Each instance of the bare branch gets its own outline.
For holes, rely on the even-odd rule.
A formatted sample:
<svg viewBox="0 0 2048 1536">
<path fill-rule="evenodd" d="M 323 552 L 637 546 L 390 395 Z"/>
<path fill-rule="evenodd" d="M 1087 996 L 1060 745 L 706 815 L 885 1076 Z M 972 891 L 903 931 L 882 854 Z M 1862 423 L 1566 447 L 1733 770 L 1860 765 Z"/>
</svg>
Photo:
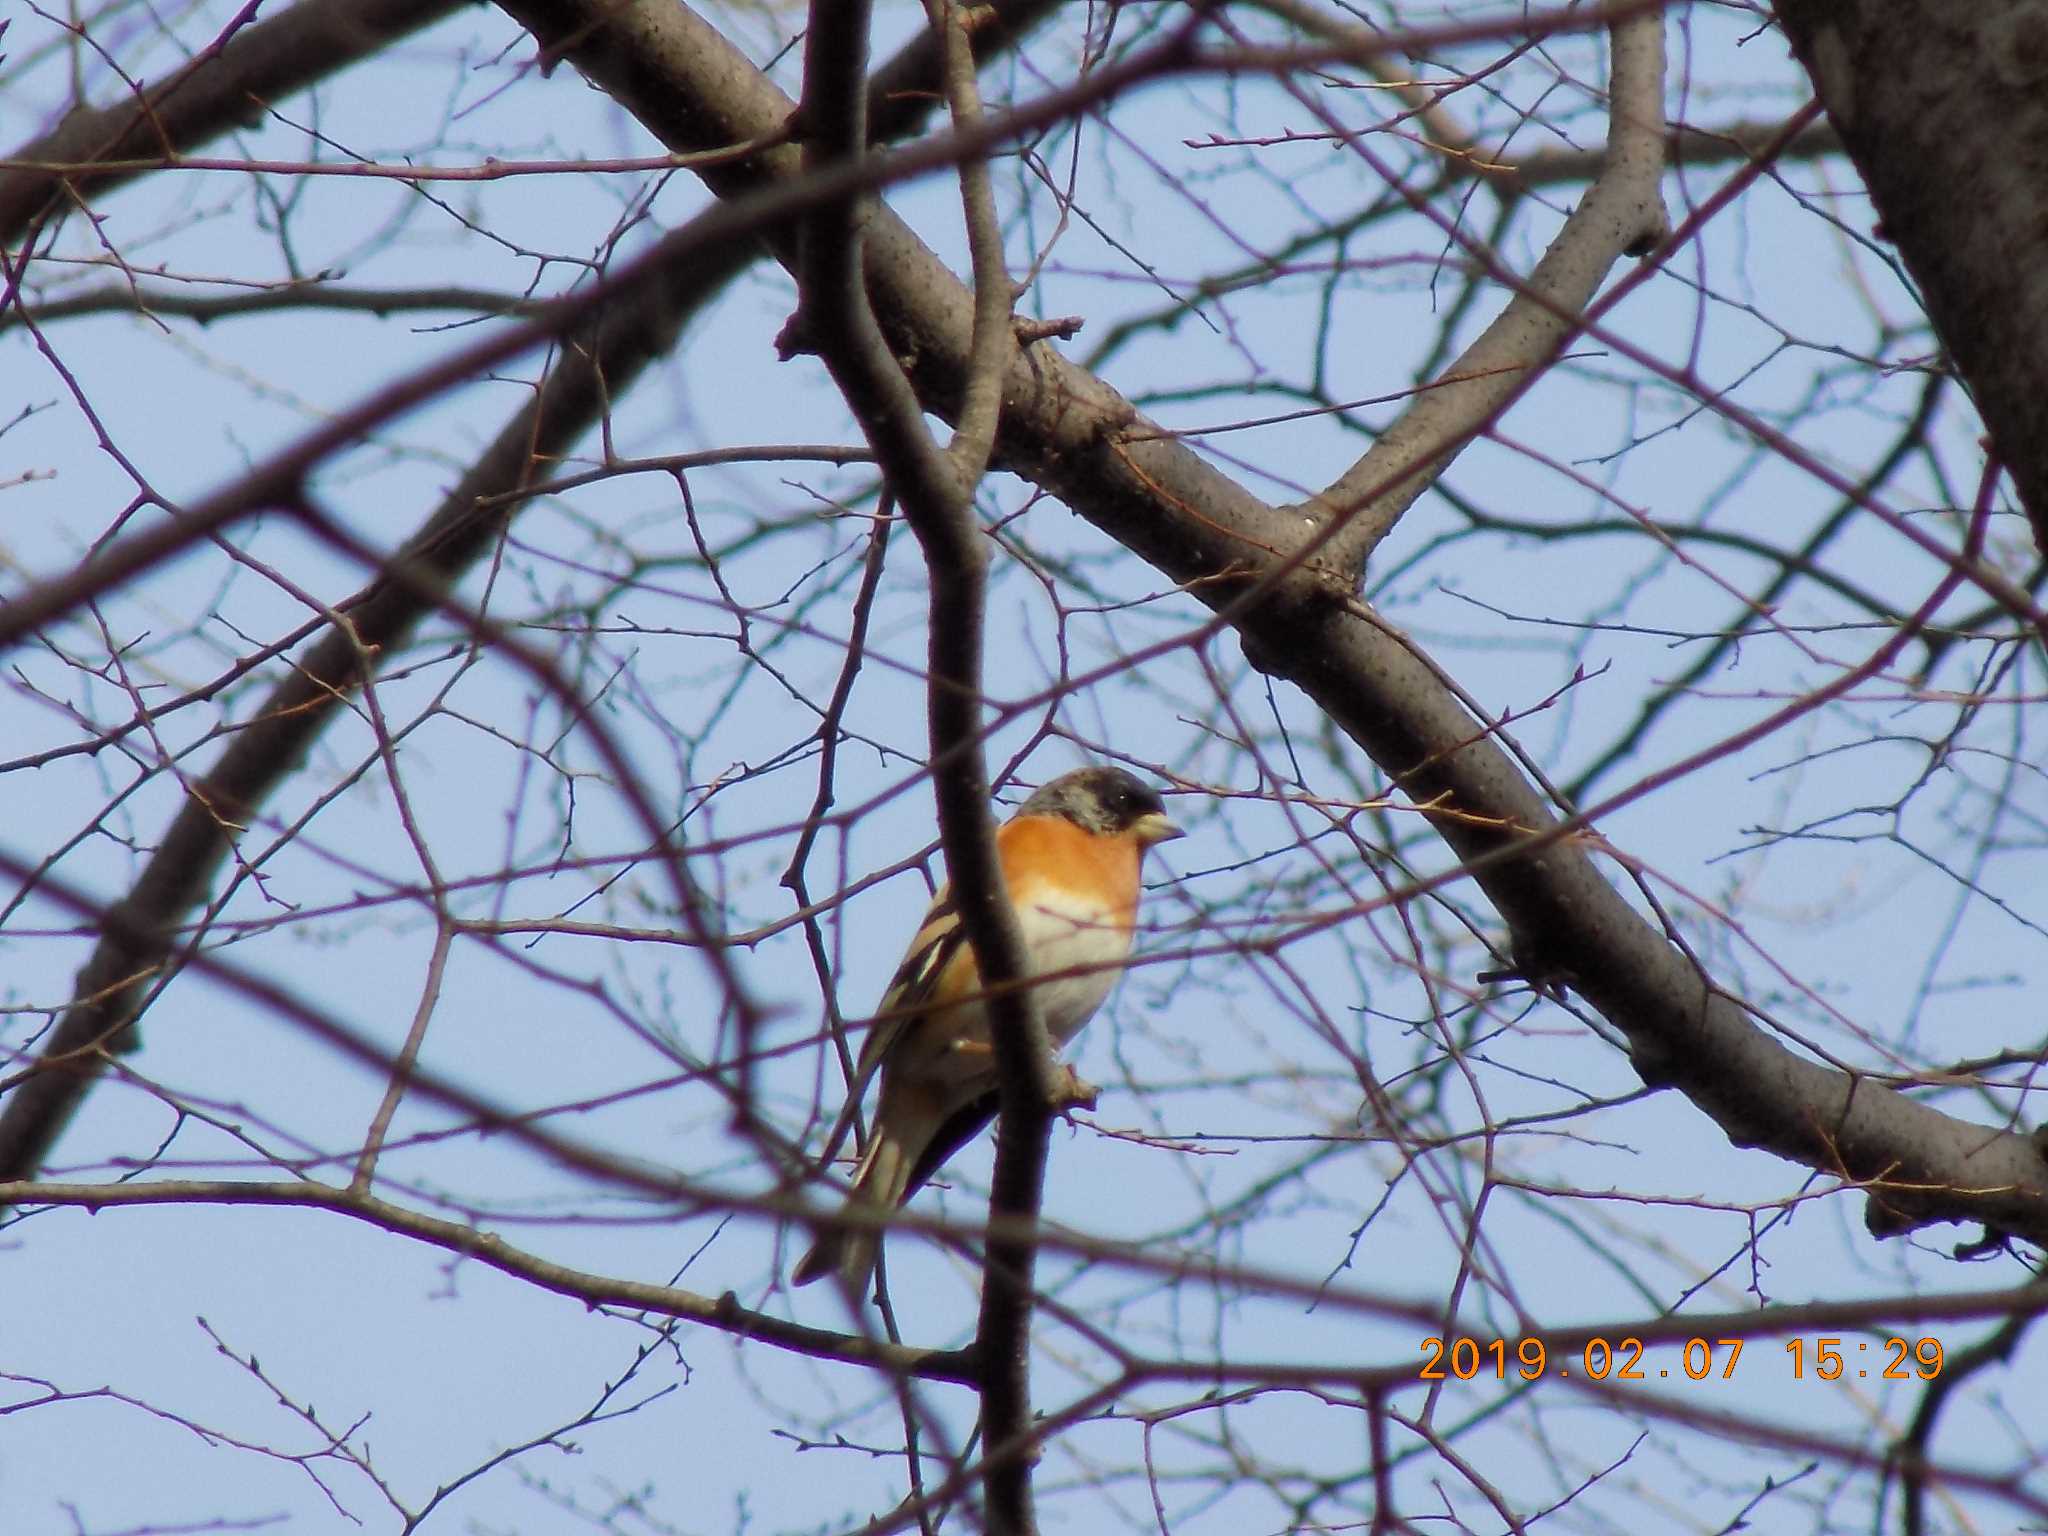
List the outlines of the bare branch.
<svg viewBox="0 0 2048 1536">
<path fill-rule="evenodd" d="M 1010 351 L 1008 286 L 985 165 L 962 174 L 982 295 L 969 331 L 973 419 L 951 455 L 939 449 L 924 425 L 922 407 L 877 325 L 866 291 L 861 244 L 870 209 L 857 199 L 826 206 L 804 221 L 799 244 L 800 328 L 824 359 L 861 424 L 922 549 L 931 579 L 929 715 L 934 782 L 951 891 L 983 985 L 1002 1108 L 991 1216 L 1034 1217 L 1040 1207 L 1054 1087 L 1050 1041 L 1029 991 L 1003 989 L 1026 973 L 1023 939 L 998 862 L 981 738 L 984 727 L 982 669 L 988 557 L 972 512 L 972 495 L 995 434 L 1001 365 Z M 988 1528 L 1005 1536 L 1028 1536 L 1034 1529 L 1027 1433 L 1031 1420 L 1028 1367 L 1034 1244 L 999 1238 L 991 1240 L 977 1341 L 984 1437 L 993 1449 L 985 1474 Z M 860 158 L 867 144 L 865 98 L 856 86 L 867 49 L 869 7 L 853 0 L 816 0 L 811 9 L 801 118 L 807 129 L 806 166 L 830 166 Z M 966 35 L 955 27 L 933 26 L 949 43 L 948 85 L 961 126 L 969 126 Z"/>
<path fill-rule="evenodd" d="M 332 632 L 304 657 L 195 789 L 118 912 L 119 918 L 81 972 L 75 1001 L 44 1045 L 41 1069 L 15 1089 L 0 1112 L 0 1179 L 31 1178 L 105 1065 L 104 1051 L 134 1049 L 133 1022 L 161 982 L 142 987 L 173 955 L 175 927 L 203 895 L 232 847 L 233 837 L 317 738 L 361 680 L 363 659 L 394 652 L 433 608 L 431 593 L 452 582 L 494 546 L 507 522 L 537 490 L 536 469 L 559 458 L 599 420 L 614 394 L 669 348 L 685 323 L 755 257 L 756 247 L 734 232 L 730 211 L 714 207 L 612 284 L 549 306 L 524 331 L 492 339 L 372 401 L 158 531 L 117 546 L 98 561 L 10 601 L 0 620 L 2 646 L 89 596 L 106 590 L 248 512 L 295 498 L 299 483 L 314 465 L 382 420 L 491 363 L 518 355 L 558 325 L 574 328 L 539 393 L 501 429 L 490 448 L 395 557 L 405 578 L 379 580 L 342 605 L 355 633 Z M 938 66 L 928 44 L 914 43 L 879 76 L 874 87 L 888 129 L 908 133 L 928 108 L 911 97 L 911 83 Z M 1041 7 L 1018 4 L 1011 20 L 1025 27 Z M 985 46 L 993 48 L 1017 34 L 988 27 Z M 220 126 L 201 114 L 193 118 L 194 135 Z"/>
<path fill-rule="evenodd" d="M 1361 574 L 1373 550 L 1464 444 L 1519 396 L 1576 331 L 1576 318 L 1619 258 L 1647 255 L 1669 228 L 1659 186 L 1664 166 L 1664 17 L 1659 9 L 1617 20 L 1611 34 L 1610 134 L 1601 173 L 1501 313 L 1355 464 L 1314 500 L 1289 510 L 1345 523 L 1325 555 L 1342 571 Z"/>
<path fill-rule="evenodd" d="M 2035 262 L 2014 260 L 2043 227 L 2042 185 L 2031 170 L 2048 152 L 2048 102 L 2040 88 L 2042 51 L 2048 44 L 2041 12 L 2023 0 L 1999 0 L 1957 12 L 1929 3 L 1832 5 L 1789 0 L 1775 9 L 1866 183 L 1883 224 L 1873 233 L 1894 242 L 1918 281 L 1930 316 L 1984 414 L 1997 456 L 2008 465 L 2033 524 L 2036 549 L 2048 554 L 2048 397 L 2038 385 L 2048 361 L 2048 277 Z M 1903 72 L 1920 79 L 1976 82 L 1972 91 L 1896 89 Z"/>
<path fill-rule="evenodd" d="M 1566 975 L 1629 1039 L 1654 1082 L 1683 1089 L 1739 1145 L 1762 1147 L 1877 1193 L 1871 1209 L 1879 1225 L 1974 1219 L 2011 1232 L 2048 1237 L 2048 1168 L 2027 1138 L 1963 1121 L 1795 1054 L 1768 1036 L 1691 958 L 1636 913 L 1574 840 L 1551 841 L 1552 812 L 1410 643 L 1346 593 L 1300 570 L 1257 584 L 1303 537 L 1299 518 L 1262 503 L 1147 421 L 1104 382 L 1068 365 L 1041 343 L 1011 373 L 1000 453 L 1006 465 L 1025 473 L 1215 608 L 1228 610 L 1254 666 L 1297 683 L 1428 813 L 1505 918 L 1537 975 Z M 971 301 L 954 277 L 886 208 L 877 208 L 862 230 L 869 294 L 929 409 L 956 412 L 971 343 Z M 629 80 L 642 119 L 671 143 L 703 129 L 691 113 L 671 106 L 715 79 L 724 119 L 777 120 L 790 104 L 687 13 L 634 8 L 627 13 L 649 43 L 632 54 L 688 62 L 664 93 Z M 609 88 L 618 12 L 579 11 L 571 0 L 549 0 L 561 36 L 591 38 L 571 56 Z M 1523 838 L 1543 839 L 1541 852 L 1518 857 Z"/>
<path fill-rule="evenodd" d="M 303 0 L 266 21 L 236 27 L 138 99 L 71 111 L 52 132 L 5 157 L 10 163 L 79 166 L 107 160 L 131 162 L 119 171 L 93 174 L 17 169 L 0 173 L 0 244 L 19 240 L 31 224 L 61 205 L 67 188 L 82 187 L 96 197 L 149 168 L 149 157 L 171 156 L 258 117 L 268 105 L 346 68 L 460 8 L 455 0 Z"/>
</svg>

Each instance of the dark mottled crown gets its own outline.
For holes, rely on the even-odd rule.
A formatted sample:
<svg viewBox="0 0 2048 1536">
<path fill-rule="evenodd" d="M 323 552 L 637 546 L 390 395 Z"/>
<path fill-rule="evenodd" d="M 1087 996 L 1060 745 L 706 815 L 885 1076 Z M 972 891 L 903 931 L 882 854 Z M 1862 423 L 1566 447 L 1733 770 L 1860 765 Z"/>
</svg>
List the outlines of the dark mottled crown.
<svg viewBox="0 0 2048 1536">
<path fill-rule="evenodd" d="M 1164 816 L 1164 804 L 1157 791 L 1124 769 L 1107 766 L 1094 766 L 1063 774 L 1038 789 L 1019 809 L 1019 815 L 1058 815 L 1097 833 L 1116 834 L 1128 831 L 1146 816 Z"/>
</svg>

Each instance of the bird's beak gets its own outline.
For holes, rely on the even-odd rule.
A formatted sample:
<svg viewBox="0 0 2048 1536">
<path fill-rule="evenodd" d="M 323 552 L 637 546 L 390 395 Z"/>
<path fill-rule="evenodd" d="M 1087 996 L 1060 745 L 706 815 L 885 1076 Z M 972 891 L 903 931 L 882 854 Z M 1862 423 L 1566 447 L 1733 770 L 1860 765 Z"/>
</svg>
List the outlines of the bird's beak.
<svg viewBox="0 0 2048 1536">
<path fill-rule="evenodd" d="M 1141 817 L 1134 825 L 1133 831 L 1141 846 L 1147 848 L 1168 841 L 1183 837 L 1187 834 L 1162 812 L 1151 812 Z"/>
</svg>

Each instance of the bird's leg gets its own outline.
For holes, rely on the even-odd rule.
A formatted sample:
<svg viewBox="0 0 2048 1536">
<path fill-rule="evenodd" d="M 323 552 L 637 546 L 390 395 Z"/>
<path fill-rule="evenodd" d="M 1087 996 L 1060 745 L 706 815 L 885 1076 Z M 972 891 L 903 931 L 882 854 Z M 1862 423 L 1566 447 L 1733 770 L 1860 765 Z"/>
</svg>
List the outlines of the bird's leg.
<svg viewBox="0 0 2048 1536">
<path fill-rule="evenodd" d="M 1053 1090 L 1053 1109 L 1071 1121 L 1075 1109 L 1095 1110 L 1100 1092 L 1099 1087 L 1081 1078 L 1069 1063 L 1061 1062 Z"/>
</svg>

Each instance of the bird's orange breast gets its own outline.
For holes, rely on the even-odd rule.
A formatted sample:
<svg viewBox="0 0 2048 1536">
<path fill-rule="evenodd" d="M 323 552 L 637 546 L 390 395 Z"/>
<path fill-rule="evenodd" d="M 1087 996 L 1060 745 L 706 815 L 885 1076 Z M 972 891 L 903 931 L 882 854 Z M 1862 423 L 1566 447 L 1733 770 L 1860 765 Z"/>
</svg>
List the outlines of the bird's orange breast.
<svg viewBox="0 0 2048 1536">
<path fill-rule="evenodd" d="M 1125 930 L 1132 928 L 1139 891 L 1140 847 L 1130 835 L 1095 835 L 1063 817 L 1034 815 L 1014 818 L 997 830 L 998 855 L 1012 902 L 1021 905 L 1030 900 L 1034 888 L 1050 886 L 1072 892 L 1099 906 L 1109 920 Z"/>
</svg>

